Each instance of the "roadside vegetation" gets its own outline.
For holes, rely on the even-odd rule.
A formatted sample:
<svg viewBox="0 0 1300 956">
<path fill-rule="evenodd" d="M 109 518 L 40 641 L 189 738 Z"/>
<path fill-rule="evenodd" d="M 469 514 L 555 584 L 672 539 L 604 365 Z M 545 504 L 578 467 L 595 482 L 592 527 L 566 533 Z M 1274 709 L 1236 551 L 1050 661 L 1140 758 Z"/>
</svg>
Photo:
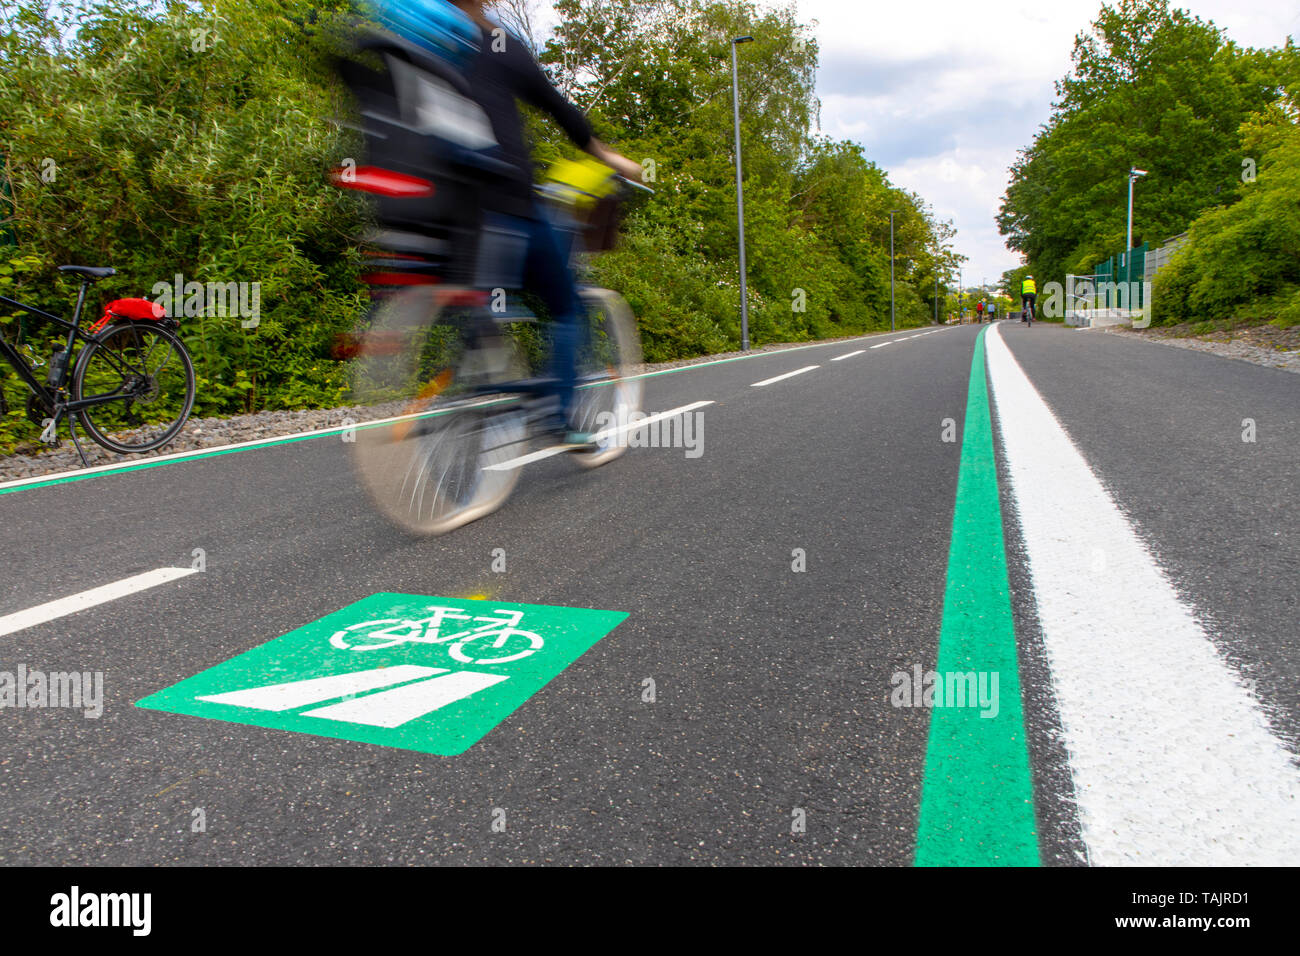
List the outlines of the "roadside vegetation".
<svg viewBox="0 0 1300 956">
<path fill-rule="evenodd" d="M 1300 324 L 1300 51 L 1288 40 L 1278 48 L 1259 50 L 1240 47 L 1215 26 L 1161 0 L 1124 0 L 1103 6 L 1098 18 L 1075 41 L 1072 72 L 1058 83 L 1053 115 L 1015 164 L 998 222 L 1011 247 L 1023 253 L 1039 284 L 1091 273 L 1095 264 L 1125 249 L 1128 169 L 1135 166 L 1150 173 L 1137 184 L 1133 214 L 1134 244 L 1158 244 L 1187 231 L 1189 240 L 1155 279 L 1153 320 L 1156 325 L 1206 322 Z M 1004 275 L 1004 287 L 1018 292 L 1022 268 Z"/>
<path fill-rule="evenodd" d="M 238 316 L 186 316 L 181 327 L 199 372 L 197 415 L 336 406 L 347 403 L 347 368 L 332 356 L 332 344 L 364 318 L 367 302 L 355 240 L 364 225 L 364 205 L 326 182 L 326 171 L 358 152 L 351 133 L 332 121 L 348 111 L 328 64 L 354 11 L 348 0 L 210 0 L 200 3 L 123 0 L 20 0 L 5 7 L 0 28 L 0 291 L 60 314 L 70 311 L 76 287 L 53 271 L 61 263 L 113 265 L 119 275 L 94 287 L 90 309 L 112 297 L 148 295 L 159 282 L 259 283 L 261 313 L 252 329 Z M 739 52 L 752 341 L 756 344 L 840 336 L 889 327 L 889 212 L 896 209 L 897 317 L 903 327 L 931 321 L 936 276 L 956 275 L 952 225 L 935 219 L 921 197 L 895 187 L 857 145 L 817 135 L 816 42 L 791 9 L 702 0 L 560 0 L 561 24 L 551 37 L 527 36 L 557 83 L 590 114 L 598 135 L 645 164 L 657 195 L 628 219 L 625 246 L 598 262 L 595 279 L 625 294 L 638 314 L 648 361 L 671 360 L 738 348 L 740 337 L 729 39 L 745 33 L 756 37 Z M 0 451 L 37 434 L 23 416 L 24 393 L 4 369 L 10 412 L 0 424 Z M 531 127 L 542 162 L 572 152 L 557 129 L 534 118 Z M 21 330 L 35 357 L 49 355 L 49 331 L 26 321 Z M 523 5 L 505 3 L 500 14 L 525 35 L 531 33 Z M 11 339 L 21 331 L 16 316 L 0 313 Z"/>
</svg>

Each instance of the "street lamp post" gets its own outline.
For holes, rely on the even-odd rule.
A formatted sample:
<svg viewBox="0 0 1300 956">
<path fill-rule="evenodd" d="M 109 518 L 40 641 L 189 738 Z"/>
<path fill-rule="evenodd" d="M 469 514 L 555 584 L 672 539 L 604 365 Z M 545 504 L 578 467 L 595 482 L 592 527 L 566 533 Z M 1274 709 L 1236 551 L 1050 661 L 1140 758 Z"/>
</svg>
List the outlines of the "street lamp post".
<svg viewBox="0 0 1300 956">
<path fill-rule="evenodd" d="M 939 310 L 938 306 L 939 286 L 939 279 L 937 263 L 936 261 L 935 272 L 935 286 L 934 309 L 934 324 L 939 324 Z"/>
<path fill-rule="evenodd" d="M 743 182 L 739 110 L 737 45 L 754 41 L 752 36 L 735 37 L 731 42 L 731 53 L 733 80 L 733 114 L 735 145 L 736 185 L 738 213 L 740 286 L 741 306 L 741 325 L 742 351 L 749 351 L 749 334 L 747 288 L 747 272 L 745 238 Z"/>
<path fill-rule="evenodd" d="M 1133 204 L 1134 185 L 1137 179 L 1148 175 L 1147 171 L 1131 167 L 1128 180 L 1129 189 L 1128 196 L 1127 233 L 1125 255 L 1125 283 L 1131 282 L 1131 261 L 1132 239 Z"/>
<path fill-rule="evenodd" d="M 894 264 L 895 260 L 894 237 L 894 216 L 898 210 L 890 210 L 890 269 L 891 291 L 891 332 L 895 331 L 895 268 Z"/>
</svg>

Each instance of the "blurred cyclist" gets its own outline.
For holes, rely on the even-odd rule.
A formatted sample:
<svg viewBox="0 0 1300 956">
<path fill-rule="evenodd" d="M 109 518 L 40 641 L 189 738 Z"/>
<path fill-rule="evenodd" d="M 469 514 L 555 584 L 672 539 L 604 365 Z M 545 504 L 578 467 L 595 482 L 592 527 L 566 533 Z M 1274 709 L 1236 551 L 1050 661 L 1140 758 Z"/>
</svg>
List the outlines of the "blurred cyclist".
<svg viewBox="0 0 1300 956">
<path fill-rule="evenodd" d="M 569 417 L 574 401 L 580 304 L 577 287 L 566 257 L 534 194 L 532 166 L 516 101 L 521 100 L 551 115 L 574 144 L 628 179 L 641 182 L 642 166 L 610 149 L 595 138 L 587 117 L 551 84 L 524 42 L 485 15 L 492 0 L 452 0 L 480 29 L 479 50 L 469 58 L 464 70 L 473 98 L 487 114 L 500 147 L 499 157 L 518 170 L 497 193 L 485 198 L 485 211 L 516 217 L 529 238 L 524 281 L 525 289 L 541 297 L 554 321 L 552 369 L 558 406 L 546 428 L 559 443 L 589 447 L 592 436 L 574 429 Z"/>
</svg>

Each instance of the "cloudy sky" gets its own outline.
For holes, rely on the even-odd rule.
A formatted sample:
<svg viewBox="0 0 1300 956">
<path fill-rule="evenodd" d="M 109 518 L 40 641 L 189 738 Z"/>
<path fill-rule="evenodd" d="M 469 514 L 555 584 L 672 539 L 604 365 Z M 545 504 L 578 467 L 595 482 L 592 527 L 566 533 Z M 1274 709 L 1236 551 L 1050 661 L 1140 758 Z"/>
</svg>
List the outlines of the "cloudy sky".
<svg viewBox="0 0 1300 956">
<path fill-rule="evenodd" d="M 835 138 L 857 140 L 898 185 L 923 195 L 939 217 L 957 224 L 956 248 L 969 257 L 963 275 L 966 286 L 998 279 L 1003 271 L 1021 264 L 1018 255 L 1005 248 L 994 221 L 1012 162 L 1049 116 L 1055 81 L 1068 73 L 1075 34 L 1087 28 L 1100 9 L 1102 0 L 795 0 L 803 21 L 815 21 L 821 56 L 818 82 L 823 132 Z M 1173 4 L 1217 24 L 1242 46 L 1280 46 L 1288 35 L 1300 37 L 1300 0 L 1179 0 Z"/>
<path fill-rule="evenodd" d="M 941 218 L 954 221 L 958 229 L 957 250 L 970 257 L 963 275 L 966 285 L 998 279 L 1003 271 L 1021 264 L 1018 255 L 1005 248 L 994 221 L 1013 161 L 1049 116 L 1055 81 L 1068 73 L 1074 36 L 1087 28 L 1101 7 L 1101 0 L 903 0 L 889 4 L 855 0 L 797 0 L 803 20 L 815 20 L 821 55 L 819 83 L 824 133 L 860 142 L 896 184 L 922 194 Z M 1300 36 L 1300 0 L 1184 0 L 1175 4 L 1225 29 L 1231 39 L 1248 46 L 1281 46 L 1287 35 Z"/>
</svg>

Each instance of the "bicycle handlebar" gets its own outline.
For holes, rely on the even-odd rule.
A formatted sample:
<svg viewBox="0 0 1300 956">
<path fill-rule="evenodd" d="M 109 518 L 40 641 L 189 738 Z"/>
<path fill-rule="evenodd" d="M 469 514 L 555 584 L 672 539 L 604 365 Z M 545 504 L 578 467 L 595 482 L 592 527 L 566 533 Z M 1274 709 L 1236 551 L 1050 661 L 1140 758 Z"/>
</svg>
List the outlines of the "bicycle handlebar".
<svg viewBox="0 0 1300 956">
<path fill-rule="evenodd" d="M 631 187 L 642 192 L 653 195 L 655 191 L 642 183 L 624 176 L 620 175 L 616 177 L 619 182 L 625 186 Z"/>
</svg>

